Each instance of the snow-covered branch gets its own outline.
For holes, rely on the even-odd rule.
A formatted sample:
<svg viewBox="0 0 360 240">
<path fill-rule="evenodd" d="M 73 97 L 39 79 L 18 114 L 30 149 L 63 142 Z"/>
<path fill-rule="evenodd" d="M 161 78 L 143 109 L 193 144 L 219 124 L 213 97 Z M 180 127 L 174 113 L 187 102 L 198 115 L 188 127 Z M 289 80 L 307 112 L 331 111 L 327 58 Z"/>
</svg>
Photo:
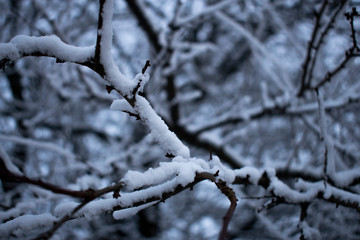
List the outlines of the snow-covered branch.
<svg viewBox="0 0 360 240">
<path fill-rule="evenodd" d="M 43 2 L 5 0 L 0 9 L 0 57 L 0 67 L 4 70 L 0 76 L 0 168 L 0 238 L 77 239 L 89 238 L 103 239 L 108 237 L 134 239 L 208 239 L 233 237 L 295 239 L 340 237 L 351 239 L 360 238 L 356 223 L 360 210 L 359 133 L 358 108 L 360 84 L 357 78 L 359 49 L 357 36 L 359 14 L 356 8 L 350 9 L 347 0 L 334 4 L 327 0 L 318 5 L 310 1 L 299 4 L 289 1 L 247 1 L 225 0 L 210 4 L 204 0 L 193 1 L 101 0 L 94 2 L 49 1 Z"/>
<path fill-rule="evenodd" d="M 0 43 L 0 67 L 3 68 L 10 62 L 14 62 L 23 57 L 31 56 L 35 56 L 40 57 L 40 56 L 51 57 L 56 58 L 58 62 L 72 62 L 82 64 L 86 64 L 94 55 L 94 47 L 77 47 L 67 44 L 63 42 L 56 36 L 50 36 L 36 37 L 21 35 L 15 37 L 8 43 Z"/>
</svg>

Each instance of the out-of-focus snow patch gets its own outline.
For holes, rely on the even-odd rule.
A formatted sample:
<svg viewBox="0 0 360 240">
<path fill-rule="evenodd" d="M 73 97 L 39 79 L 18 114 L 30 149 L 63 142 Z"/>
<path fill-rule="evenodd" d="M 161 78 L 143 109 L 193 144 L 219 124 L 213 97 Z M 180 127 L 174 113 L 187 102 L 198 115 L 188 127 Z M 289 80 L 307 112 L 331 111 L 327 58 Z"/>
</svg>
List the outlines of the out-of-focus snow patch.
<svg viewBox="0 0 360 240">
<path fill-rule="evenodd" d="M 18 236 L 23 236 L 28 233 L 34 229 L 39 229 L 39 227 L 47 227 L 52 226 L 54 222 L 58 220 L 58 219 L 50 214 L 44 214 L 36 215 L 28 214 L 16 218 L 0 225 L 0 237 L 3 236 L 8 236 L 11 234 Z"/>
<path fill-rule="evenodd" d="M 18 50 L 14 44 L 8 43 L 1 43 L 0 46 L 0 59 L 4 59 L 7 58 L 11 61 L 14 61 L 20 58 L 19 50 Z"/>
<path fill-rule="evenodd" d="M 337 186 L 342 187 L 348 186 L 353 182 L 355 178 L 359 178 L 360 176 L 360 168 L 355 168 L 349 170 L 338 172 L 332 176 L 332 180 L 336 183 Z"/>
<path fill-rule="evenodd" d="M 302 229 L 303 234 L 305 238 L 306 239 L 313 240 L 317 240 L 321 239 L 321 235 L 318 229 L 310 227 L 306 221 L 301 221 L 299 224 L 299 228 Z"/>
</svg>

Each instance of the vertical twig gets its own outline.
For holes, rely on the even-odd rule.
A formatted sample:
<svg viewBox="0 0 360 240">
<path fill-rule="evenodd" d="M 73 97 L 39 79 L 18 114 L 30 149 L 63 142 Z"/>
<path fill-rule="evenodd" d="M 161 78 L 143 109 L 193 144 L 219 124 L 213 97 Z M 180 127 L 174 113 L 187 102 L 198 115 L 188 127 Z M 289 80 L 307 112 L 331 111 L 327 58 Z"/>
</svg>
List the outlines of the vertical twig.
<svg viewBox="0 0 360 240">
<path fill-rule="evenodd" d="M 106 0 L 99 0 L 100 5 L 99 8 L 98 23 L 97 32 L 97 36 L 95 50 L 95 58 L 94 56 L 95 63 L 100 63 L 101 42 L 102 36 L 103 18 L 103 16 L 102 16 L 104 5 Z"/>
<path fill-rule="evenodd" d="M 303 240 L 307 239 L 306 238 L 304 234 L 304 230 L 302 226 L 301 225 L 302 222 L 304 222 L 307 216 L 307 211 L 308 207 L 310 204 L 306 202 L 305 203 L 301 203 L 300 220 L 299 224 L 300 232 L 300 238 L 298 239 Z"/>
<path fill-rule="evenodd" d="M 360 51 L 360 49 L 357 43 L 355 27 L 354 26 L 354 18 L 355 16 L 359 16 L 359 14 L 354 6 L 351 13 L 349 12 L 345 13 L 346 18 L 349 22 L 351 27 L 351 36 L 353 43 L 353 48 L 357 50 L 358 51 Z"/>
<path fill-rule="evenodd" d="M 215 183 L 222 193 L 227 196 L 230 201 L 230 206 L 225 215 L 223 218 L 223 223 L 222 228 L 219 235 L 219 240 L 223 240 L 227 239 L 228 231 L 228 226 L 230 222 L 237 205 L 237 199 L 235 193 L 232 188 L 228 187 L 224 181 L 220 180 L 217 182 L 215 182 Z"/>
<path fill-rule="evenodd" d="M 325 184 L 326 184 L 328 176 L 332 176 L 335 172 L 335 158 L 334 154 L 333 142 L 327 131 L 327 124 L 322 94 L 320 93 L 318 89 L 315 89 L 317 97 L 318 103 L 319 112 L 320 120 L 320 124 L 319 122 L 322 138 L 324 142 L 325 151 L 324 160 L 324 165 L 323 172 Z"/>
<path fill-rule="evenodd" d="M 315 15 L 316 19 L 314 28 L 312 34 L 311 39 L 308 44 L 306 56 L 303 65 L 302 63 L 303 71 L 301 78 L 300 89 L 298 93 L 298 97 L 302 96 L 302 95 L 307 87 L 306 78 L 308 71 L 309 66 L 312 56 L 312 52 L 314 48 L 314 45 L 320 25 L 321 18 L 328 3 L 328 2 L 329 1 L 325 0 L 322 5 L 319 11 L 320 12 L 315 12 Z"/>
<path fill-rule="evenodd" d="M 332 27 L 333 23 L 334 23 L 336 18 L 343 8 L 344 7 L 347 0 L 344 0 L 340 1 L 340 4 L 336 11 L 333 13 L 324 29 L 321 33 L 320 36 L 317 41 L 314 45 L 315 52 L 313 57 L 311 60 L 309 71 L 307 79 L 305 79 L 306 86 L 309 87 L 310 87 L 315 65 L 317 61 L 317 57 L 319 56 L 319 52 L 325 37 L 329 32 L 329 31 Z"/>
<path fill-rule="evenodd" d="M 331 80 L 331 78 L 343 69 L 345 68 L 345 66 L 353 57 L 358 56 L 357 53 L 360 52 L 360 49 L 358 45 L 356 37 L 356 33 L 354 25 L 354 17 L 356 16 L 360 16 L 356 9 L 357 8 L 352 8 L 352 12 L 349 12 L 345 13 L 345 15 L 350 24 L 351 28 L 351 36 L 353 44 L 353 46 L 348 49 L 345 53 L 345 58 L 339 63 L 337 67 L 336 67 L 331 71 L 327 72 L 322 80 L 321 80 L 313 86 L 312 85 L 313 90 L 318 88 L 327 82 Z"/>
</svg>

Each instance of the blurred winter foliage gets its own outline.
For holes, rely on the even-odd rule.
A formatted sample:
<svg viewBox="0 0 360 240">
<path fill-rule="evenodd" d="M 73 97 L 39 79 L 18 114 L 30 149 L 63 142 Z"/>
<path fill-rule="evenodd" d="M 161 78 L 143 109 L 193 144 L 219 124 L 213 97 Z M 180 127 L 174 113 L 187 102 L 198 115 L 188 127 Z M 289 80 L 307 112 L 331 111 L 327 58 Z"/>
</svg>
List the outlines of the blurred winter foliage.
<svg viewBox="0 0 360 240">
<path fill-rule="evenodd" d="M 353 8 L 360 7 L 360 1 L 272 0 L 124 0 L 108 1 L 103 13 L 104 27 L 98 30 L 99 1 L 1 0 L 0 5 L 0 93 L 0 169 L 1 177 L 0 200 L 0 239 L 31 239 L 47 231 L 67 213 L 72 216 L 52 235 L 52 239 L 217 239 L 230 201 L 209 178 L 189 187 L 199 172 L 207 172 L 227 183 L 239 199 L 228 229 L 228 239 L 360 239 L 360 130 L 359 113 L 360 85 L 359 50 L 356 40 L 360 38 L 360 17 Z M 36 185 L 12 182 L 4 169 L 69 190 L 103 189 L 120 181 L 125 184 L 117 199 L 109 192 L 91 201 L 75 213 L 70 214 L 84 199 L 56 193 Z M 103 34 L 100 62 L 108 66 L 103 77 L 85 64 L 94 55 L 98 34 Z M 112 22 L 107 24 L 106 15 L 113 10 Z M 165 201 L 146 201 L 153 197 L 163 197 Z M 180 187 L 189 188 L 176 194 L 171 192 Z M 148 59 L 152 65 L 141 72 Z M 111 23 L 113 35 L 111 44 Z"/>
</svg>

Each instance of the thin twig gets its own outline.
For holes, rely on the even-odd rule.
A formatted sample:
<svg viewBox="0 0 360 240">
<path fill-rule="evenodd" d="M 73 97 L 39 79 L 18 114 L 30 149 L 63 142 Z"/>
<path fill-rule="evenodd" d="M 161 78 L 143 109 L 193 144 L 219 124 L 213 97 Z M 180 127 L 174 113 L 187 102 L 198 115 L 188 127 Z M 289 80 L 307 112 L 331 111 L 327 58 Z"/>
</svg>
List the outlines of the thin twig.
<svg viewBox="0 0 360 240">
<path fill-rule="evenodd" d="M 306 85 L 308 88 L 311 84 L 311 81 L 313 76 L 314 68 L 317 61 L 317 58 L 319 55 L 320 50 L 323 45 L 322 42 L 323 44 L 324 39 L 329 32 L 329 31 L 332 27 L 338 15 L 344 7 L 347 0 L 342 0 L 340 3 L 340 4 L 336 11 L 333 13 L 324 29 L 321 33 L 320 36 L 317 41 L 314 45 L 314 49 L 315 51 L 313 56 L 311 60 L 309 72 L 306 81 L 305 79 Z"/>
<path fill-rule="evenodd" d="M 142 70 L 142 74 L 146 74 L 145 73 L 147 69 L 147 68 L 151 66 L 150 61 L 151 60 L 147 60 Z"/>
<path fill-rule="evenodd" d="M 223 194 L 227 196 L 230 201 L 230 205 L 228 210 L 223 218 L 223 223 L 222 228 L 219 235 L 219 240 L 223 240 L 227 239 L 228 231 L 228 226 L 230 222 L 236 208 L 238 199 L 237 200 L 236 195 L 232 188 L 231 188 L 225 184 L 227 183 L 225 182 L 220 179 L 216 183 L 217 187 L 220 189 Z"/>
<path fill-rule="evenodd" d="M 306 78 L 309 68 L 310 61 L 312 57 L 312 52 L 314 48 L 314 45 L 320 25 L 321 18 L 328 3 L 328 2 L 329 1 L 325 0 L 322 5 L 318 13 L 316 11 L 315 14 L 316 20 L 312 34 L 311 39 L 308 44 L 306 56 L 304 62 L 302 66 L 303 67 L 303 71 L 301 79 L 300 88 L 298 93 L 298 97 L 302 96 L 302 95 L 307 87 L 306 84 Z"/>
<path fill-rule="evenodd" d="M 4 161 L 0 155 L 0 171 L 1 181 L 6 182 L 12 182 L 22 184 L 29 184 L 37 186 L 50 191 L 57 194 L 63 194 L 69 196 L 86 200 L 89 199 L 93 199 L 102 195 L 106 193 L 114 191 L 119 190 L 123 187 L 123 183 L 120 182 L 116 184 L 102 189 L 96 190 L 90 188 L 86 190 L 82 191 L 69 190 L 50 183 L 45 182 L 39 179 L 35 180 L 23 175 L 21 175 L 11 172 L 6 166 Z"/>
<path fill-rule="evenodd" d="M 325 83 L 330 81 L 332 77 L 338 73 L 343 69 L 344 69 L 346 64 L 354 57 L 360 56 L 359 55 L 360 49 L 357 43 L 355 27 L 354 26 L 354 17 L 356 16 L 360 16 L 356 9 L 357 8 L 352 8 L 352 12 L 351 13 L 349 12 L 345 13 L 345 15 L 350 24 L 351 30 L 351 36 L 353 44 L 353 46 L 348 49 L 345 53 L 345 57 L 333 70 L 326 73 L 322 80 L 321 80 L 313 86 L 312 85 L 311 89 L 317 89 Z"/>
<path fill-rule="evenodd" d="M 101 44 L 102 35 L 103 19 L 103 15 L 102 17 L 104 5 L 105 4 L 105 0 L 99 0 L 100 5 L 99 10 L 98 19 L 97 36 L 95 50 L 95 54 L 94 59 L 95 63 L 100 63 Z"/>
<path fill-rule="evenodd" d="M 359 14 L 354 6 L 351 13 L 349 12 L 345 13 L 346 18 L 349 22 L 351 27 L 351 36 L 353 43 L 353 47 L 358 51 L 360 51 L 360 50 L 357 43 L 355 27 L 354 26 L 354 18 L 355 16 L 359 16 Z"/>
<path fill-rule="evenodd" d="M 309 204 L 310 203 L 306 202 L 301 204 L 300 203 L 301 208 L 300 215 L 300 223 L 301 223 L 306 220 L 307 215 L 307 211 Z M 300 232 L 300 238 L 298 239 L 303 240 L 305 240 L 306 239 L 304 234 L 304 230 L 301 225 L 302 224 L 299 224 Z"/>
</svg>

